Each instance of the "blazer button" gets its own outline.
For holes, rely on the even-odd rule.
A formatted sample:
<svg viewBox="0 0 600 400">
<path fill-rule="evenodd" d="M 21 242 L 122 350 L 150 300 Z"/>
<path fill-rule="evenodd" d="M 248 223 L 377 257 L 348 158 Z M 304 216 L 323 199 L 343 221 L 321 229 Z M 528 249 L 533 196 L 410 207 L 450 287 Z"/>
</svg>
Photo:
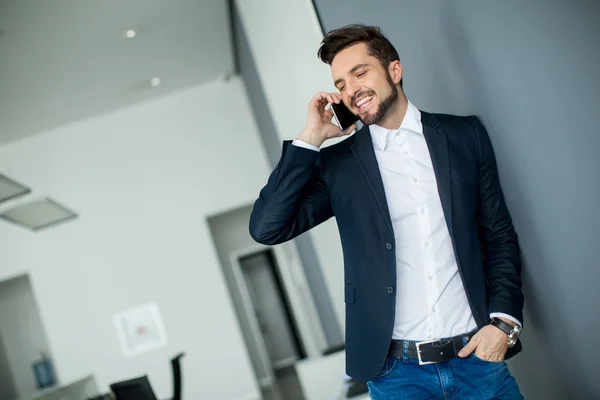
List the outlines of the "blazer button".
<svg viewBox="0 0 600 400">
<path fill-rule="evenodd" d="M 387 244 L 386 242 L 386 246 L 387 250 L 392 250 L 393 248 L 393 247 L 392 243 L 388 242 Z"/>
<path fill-rule="evenodd" d="M 394 288 L 391 286 L 387 286 L 387 292 L 391 294 L 394 292 Z"/>
</svg>

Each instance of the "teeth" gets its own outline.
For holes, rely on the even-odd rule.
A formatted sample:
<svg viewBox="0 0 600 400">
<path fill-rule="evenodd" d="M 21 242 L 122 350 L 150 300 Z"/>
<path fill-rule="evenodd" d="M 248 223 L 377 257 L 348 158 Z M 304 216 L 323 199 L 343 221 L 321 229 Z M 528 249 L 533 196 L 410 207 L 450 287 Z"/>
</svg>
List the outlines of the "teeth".
<svg viewBox="0 0 600 400">
<path fill-rule="evenodd" d="M 369 101 L 373 99 L 373 96 L 369 96 L 360 100 L 356 103 L 357 107 L 361 107 Z"/>
</svg>

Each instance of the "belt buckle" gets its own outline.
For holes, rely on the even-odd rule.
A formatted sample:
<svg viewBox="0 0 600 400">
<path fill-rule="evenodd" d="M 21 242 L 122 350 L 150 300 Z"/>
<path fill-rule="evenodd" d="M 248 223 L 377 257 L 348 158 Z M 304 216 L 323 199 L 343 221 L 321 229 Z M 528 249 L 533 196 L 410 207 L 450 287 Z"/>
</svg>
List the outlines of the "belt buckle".
<svg viewBox="0 0 600 400">
<path fill-rule="evenodd" d="M 437 342 L 441 341 L 438 338 L 434 340 L 419 342 L 415 343 L 415 347 L 416 346 L 419 365 L 423 365 L 434 364 L 437 362 L 433 361 L 422 361 L 421 356 L 420 346 Z"/>
</svg>

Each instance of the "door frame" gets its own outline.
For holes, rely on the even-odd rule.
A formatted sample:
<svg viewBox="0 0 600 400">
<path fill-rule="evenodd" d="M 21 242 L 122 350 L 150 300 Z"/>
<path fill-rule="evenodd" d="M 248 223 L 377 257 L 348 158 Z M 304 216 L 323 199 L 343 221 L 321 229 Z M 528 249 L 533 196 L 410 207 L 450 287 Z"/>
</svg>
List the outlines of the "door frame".
<svg viewBox="0 0 600 400">
<path fill-rule="evenodd" d="M 267 246 L 257 243 L 250 246 L 235 250 L 230 253 L 229 258 L 232 267 L 235 284 L 243 300 L 244 311 L 248 317 L 253 342 L 260 354 L 261 364 L 270 374 L 270 379 L 263 379 L 258 383 L 262 386 L 272 386 L 275 382 L 274 373 L 271 364 L 266 345 L 263 339 L 243 274 L 240 259 L 246 256 L 266 251 L 271 251 L 290 307 L 292 316 L 299 338 L 307 356 L 311 358 L 321 357 L 323 351 L 326 347 L 325 335 L 303 270 L 295 243 L 287 242 L 276 246 Z"/>
</svg>

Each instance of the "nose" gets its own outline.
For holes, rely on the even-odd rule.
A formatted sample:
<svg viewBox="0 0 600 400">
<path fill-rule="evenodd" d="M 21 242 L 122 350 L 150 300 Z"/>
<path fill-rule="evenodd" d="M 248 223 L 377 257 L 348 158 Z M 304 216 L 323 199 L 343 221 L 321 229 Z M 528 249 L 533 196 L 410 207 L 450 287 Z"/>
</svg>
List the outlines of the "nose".
<svg viewBox="0 0 600 400">
<path fill-rule="evenodd" d="M 347 83 L 346 87 L 346 91 L 347 95 L 351 98 L 358 92 L 359 87 L 357 86 L 353 86 L 353 84 Z"/>
</svg>

